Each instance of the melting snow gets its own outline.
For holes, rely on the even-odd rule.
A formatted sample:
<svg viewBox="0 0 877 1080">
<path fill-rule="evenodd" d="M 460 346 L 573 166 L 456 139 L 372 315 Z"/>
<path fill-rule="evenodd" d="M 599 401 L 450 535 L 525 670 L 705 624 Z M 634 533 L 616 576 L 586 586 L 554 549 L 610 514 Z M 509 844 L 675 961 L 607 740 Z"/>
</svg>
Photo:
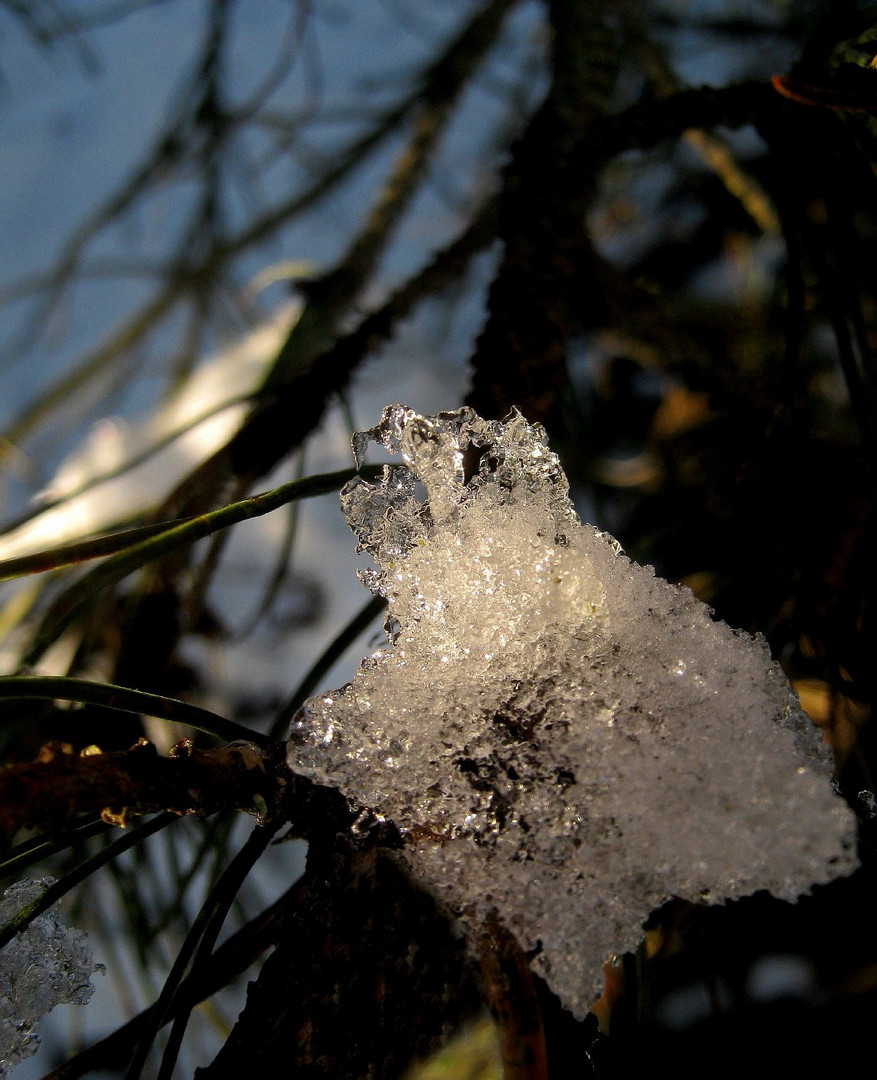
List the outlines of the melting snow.
<svg viewBox="0 0 877 1080">
<path fill-rule="evenodd" d="M 357 478 L 341 493 L 344 514 L 377 568 L 359 572 L 364 585 L 388 598 L 390 647 L 365 658 L 351 684 L 308 702 L 294 722 L 289 743 L 290 766 L 391 818 L 409 840 L 405 856 L 419 876 L 463 918 L 475 923 L 493 908 L 534 957 L 533 965 L 575 1015 L 583 1015 L 600 986 L 602 961 L 637 945 L 646 916 L 671 896 L 715 902 L 765 889 L 787 901 L 856 866 L 854 817 L 830 785 L 830 758 L 764 643 L 715 620 L 691 593 L 628 561 L 612 538 L 577 520 L 565 476 L 542 431 L 515 414 L 506 423 L 486 422 L 467 408 L 429 418 L 393 404 L 376 428 L 353 438 L 358 462 L 371 440 L 403 458 L 375 486 Z"/>
</svg>

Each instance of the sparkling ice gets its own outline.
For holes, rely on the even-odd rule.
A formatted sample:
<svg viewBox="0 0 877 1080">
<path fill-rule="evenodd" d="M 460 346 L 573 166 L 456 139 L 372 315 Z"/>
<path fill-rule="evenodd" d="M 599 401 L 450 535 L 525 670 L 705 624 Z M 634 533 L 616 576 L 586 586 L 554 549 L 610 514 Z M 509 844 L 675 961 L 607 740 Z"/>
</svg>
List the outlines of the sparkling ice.
<svg viewBox="0 0 877 1080">
<path fill-rule="evenodd" d="M 104 967 L 93 963 L 85 931 L 66 928 L 57 918 L 56 904 L 34 920 L 0 951 L 0 1080 L 25 1059 L 36 1052 L 40 1042 L 36 1029 L 39 1018 L 60 1003 L 86 1004 L 93 994 L 89 976 Z M 7 888 L 0 899 L 0 925 L 4 924 L 22 908 L 39 897 L 53 881 L 47 878 L 37 881 L 22 881 Z"/>
<path fill-rule="evenodd" d="M 568 497 L 568 483 L 541 430 L 514 413 L 505 423 L 484 421 L 468 408 L 428 418 L 394 404 L 374 429 L 353 438 L 358 463 L 371 440 L 402 458 L 374 485 L 355 478 L 341 494 L 347 520 L 377 568 L 359 571 L 363 584 L 387 598 L 389 646 L 364 659 L 351 684 L 306 703 L 292 726 L 288 755 L 292 769 L 339 790 L 395 822 L 407 840 L 405 857 L 421 880 L 473 927 L 492 909 L 534 957 L 534 968 L 578 1017 L 583 1015 L 600 986 L 602 961 L 637 946 L 647 914 L 672 896 L 715 903 L 764 888 L 787 901 L 856 866 L 854 817 L 830 784 L 830 756 L 763 641 L 719 623 L 689 590 L 671 585 L 625 557 L 614 539 L 579 521 Z"/>
</svg>

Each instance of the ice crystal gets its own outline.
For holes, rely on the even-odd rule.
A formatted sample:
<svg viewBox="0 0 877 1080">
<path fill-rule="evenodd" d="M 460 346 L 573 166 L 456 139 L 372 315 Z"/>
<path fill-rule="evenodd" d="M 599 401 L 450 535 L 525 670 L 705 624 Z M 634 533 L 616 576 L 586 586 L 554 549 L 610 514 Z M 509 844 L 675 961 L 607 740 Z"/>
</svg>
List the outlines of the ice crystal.
<svg viewBox="0 0 877 1080">
<path fill-rule="evenodd" d="M 93 992 L 89 977 L 103 966 L 93 963 L 86 932 L 67 928 L 58 919 L 56 907 L 52 907 L 33 921 L 0 951 L 0 1080 L 5 1077 L 19 1064 L 38 1050 L 40 1040 L 36 1030 L 39 1018 L 60 1003 L 87 1004 Z M 51 878 L 37 881 L 22 881 L 6 889 L 0 901 L 0 925 L 4 924 L 35 899 L 51 884 Z"/>
<path fill-rule="evenodd" d="M 362 551 L 372 554 L 377 568 L 360 571 L 362 582 L 388 599 L 390 647 L 365 658 L 351 684 L 308 702 L 293 724 L 288 751 L 291 767 L 392 818 L 408 840 L 405 858 L 448 906 L 475 923 L 493 909 L 535 957 L 533 963 L 568 1008 L 581 1016 L 598 988 L 603 960 L 637 945 L 647 915 L 671 896 L 714 902 L 766 889 L 787 901 L 855 866 L 853 816 L 830 785 L 828 754 L 763 641 L 718 623 L 689 590 L 669 584 L 625 557 L 614 539 L 579 521 L 569 498 L 567 480 L 542 431 L 515 414 L 503 423 L 484 421 L 468 408 L 430 418 L 393 404 L 376 428 L 353 438 L 357 461 L 372 440 L 402 458 L 375 486 L 357 478 L 342 492 L 342 505 Z"/>
</svg>

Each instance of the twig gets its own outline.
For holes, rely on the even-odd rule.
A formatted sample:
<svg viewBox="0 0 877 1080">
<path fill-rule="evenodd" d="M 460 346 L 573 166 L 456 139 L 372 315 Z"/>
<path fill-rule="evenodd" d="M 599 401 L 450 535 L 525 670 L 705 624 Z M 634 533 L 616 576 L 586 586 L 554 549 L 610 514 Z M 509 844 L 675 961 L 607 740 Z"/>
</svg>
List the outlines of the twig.
<svg viewBox="0 0 877 1080">
<path fill-rule="evenodd" d="M 217 749 L 200 750 L 187 739 L 176 745 L 167 759 L 159 756 L 155 746 L 143 738 L 131 750 L 105 753 L 83 751 L 79 756 L 60 744 L 46 744 L 37 762 L 0 766 L 0 835 L 11 837 L 23 826 L 35 827 L 51 832 L 77 814 L 98 812 L 107 821 L 121 826 L 130 817 L 166 810 L 179 814 L 195 813 L 205 816 L 225 809 L 247 809 L 265 820 L 271 815 L 267 808 L 279 805 L 282 783 L 267 755 L 252 743 L 233 743 Z"/>
</svg>

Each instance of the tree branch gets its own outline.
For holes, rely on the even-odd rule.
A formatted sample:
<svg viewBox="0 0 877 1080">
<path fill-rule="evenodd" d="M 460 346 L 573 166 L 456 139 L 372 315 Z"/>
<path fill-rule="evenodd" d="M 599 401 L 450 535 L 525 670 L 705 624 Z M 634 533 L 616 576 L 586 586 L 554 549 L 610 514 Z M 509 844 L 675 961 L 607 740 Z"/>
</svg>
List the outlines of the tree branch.
<svg viewBox="0 0 877 1080">
<path fill-rule="evenodd" d="M 237 742 L 215 749 L 201 750 L 187 738 L 176 744 L 168 758 L 161 757 L 153 744 L 142 738 L 130 750 L 105 753 L 91 746 L 76 755 L 67 743 L 46 743 L 35 762 L 6 765 L 0 769 L 0 838 L 11 839 L 20 827 L 31 826 L 54 832 L 82 813 L 99 813 L 110 823 L 124 825 L 129 817 L 166 810 L 181 814 L 197 813 L 204 816 L 226 809 L 244 809 L 265 820 L 278 812 L 286 779 L 286 767 L 276 750 L 262 750 L 253 743 Z"/>
</svg>

